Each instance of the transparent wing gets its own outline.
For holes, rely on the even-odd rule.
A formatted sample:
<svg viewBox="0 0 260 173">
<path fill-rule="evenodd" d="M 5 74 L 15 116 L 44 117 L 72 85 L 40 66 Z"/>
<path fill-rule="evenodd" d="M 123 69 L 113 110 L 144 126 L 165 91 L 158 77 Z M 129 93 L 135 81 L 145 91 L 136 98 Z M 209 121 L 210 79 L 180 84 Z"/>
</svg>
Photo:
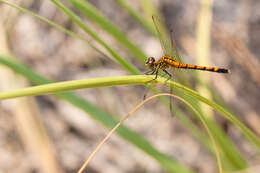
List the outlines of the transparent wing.
<svg viewBox="0 0 260 173">
<path fill-rule="evenodd" d="M 157 30 L 159 39 L 161 44 L 162 50 L 163 50 L 165 55 L 171 56 L 171 57 L 176 59 L 176 61 L 180 61 L 181 58 L 177 48 L 175 42 L 173 38 L 173 33 L 171 30 L 170 34 L 165 27 L 163 26 L 165 26 L 161 20 L 160 20 L 158 16 L 153 15 L 152 17 L 156 30 Z"/>
</svg>

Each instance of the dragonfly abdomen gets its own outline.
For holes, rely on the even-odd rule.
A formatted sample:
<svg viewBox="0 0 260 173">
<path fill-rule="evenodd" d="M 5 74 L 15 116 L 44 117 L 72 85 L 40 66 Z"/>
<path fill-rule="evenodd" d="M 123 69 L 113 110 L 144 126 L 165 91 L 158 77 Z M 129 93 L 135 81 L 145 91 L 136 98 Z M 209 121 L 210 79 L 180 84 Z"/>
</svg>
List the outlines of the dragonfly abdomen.
<svg viewBox="0 0 260 173">
<path fill-rule="evenodd" d="M 195 65 L 185 64 L 177 62 L 173 62 L 175 63 L 171 66 L 174 66 L 176 68 L 181 68 L 192 69 L 199 70 L 208 71 L 220 73 L 229 73 L 230 71 L 228 69 L 213 67 L 199 66 Z"/>
</svg>

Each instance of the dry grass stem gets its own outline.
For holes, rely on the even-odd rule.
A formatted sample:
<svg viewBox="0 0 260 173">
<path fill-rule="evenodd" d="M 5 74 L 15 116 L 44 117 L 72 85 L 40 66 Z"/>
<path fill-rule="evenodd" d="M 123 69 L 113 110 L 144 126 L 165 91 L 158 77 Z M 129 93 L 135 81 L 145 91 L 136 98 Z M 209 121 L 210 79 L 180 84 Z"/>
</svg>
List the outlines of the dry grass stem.
<svg viewBox="0 0 260 173">
<path fill-rule="evenodd" d="M 78 173 L 82 173 L 86 168 L 95 155 L 107 141 L 112 135 L 119 126 L 129 117 L 134 113 L 143 105 L 147 102 L 157 97 L 164 96 L 168 96 L 173 97 L 183 102 L 189 106 L 195 113 L 198 116 L 206 130 L 209 136 L 215 150 L 217 162 L 219 173 L 222 173 L 222 165 L 221 163 L 219 151 L 216 143 L 213 136 L 210 131 L 209 127 L 208 127 L 206 122 L 203 117 L 200 116 L 200 115 L 195 108 L 192 107 L 192 105 L 180 97 L 177 96 L 172 94 L 166 93 L 162 93 L 160 94 L 154 95 L 144 100 L 135 107 L 128 113 L 117 123 L 115 127 L 112 128 L 112 129 L 107 135 L 99 144 L 91 154 L 79 170 Z"/>
</svg>

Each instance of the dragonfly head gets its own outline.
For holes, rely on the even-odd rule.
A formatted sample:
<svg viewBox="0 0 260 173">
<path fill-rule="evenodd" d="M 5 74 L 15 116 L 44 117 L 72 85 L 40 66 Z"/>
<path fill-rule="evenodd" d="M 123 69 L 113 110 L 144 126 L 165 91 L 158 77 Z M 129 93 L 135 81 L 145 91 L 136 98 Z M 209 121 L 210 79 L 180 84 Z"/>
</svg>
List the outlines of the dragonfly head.
<svg viewBox="0 0 260 173">
<path fill-rule="evenodd" d="M 153 57 L 149 57 L 146 61 L 146 66 L 148 66 L 150 68 L 154 68 L 155 58 Z"/>
</svg>

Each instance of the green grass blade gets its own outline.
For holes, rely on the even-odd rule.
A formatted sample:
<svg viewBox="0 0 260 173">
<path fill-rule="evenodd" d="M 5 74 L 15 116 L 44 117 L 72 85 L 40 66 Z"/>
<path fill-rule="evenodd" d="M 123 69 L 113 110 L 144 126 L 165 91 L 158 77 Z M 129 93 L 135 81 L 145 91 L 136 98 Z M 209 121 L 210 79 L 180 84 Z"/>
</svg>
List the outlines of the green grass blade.
<svg viewBox="0 0 260 173">
<path fill-rule="evenodd" d="M 16 90 L 0 93 L 0 100 L 1 100 L 20 97 L 27 96 L 34 96 L 46 94 L 53 94 L 59 92 L 71 91 L 74 90 L 90 88 L 102 87 L 118 85 L 128 85 L 139 84 L 143 84 L 151 80 L 151 77 L 149 77 L 141 75 L 135 75 L 131 76 L 110 77 L 100 78 L 96 78 L 77 80 L 61 82 L 57 82 L 49 84 L 42 85 L 24 88 Z M 5 59 L 0 58 L 0 63 L 16 68 L 18 66 L 13 62 L 9 61 Z"/>
<path fill-rule="evenodd" d="M 80 0 L 66 0 L 68 1 L 78 10 L 87 17 L 87 18 L 96 23 L 101 27 L 108 33 L 111 35 L 123 46 L 137 59 L 141 62 L 143 63 L 144 59 L 146 58 L 146 56 L 142 51 L 142 50 L 138 48 L 135 44 L 133 44 L 123 32 L 108 19 L 96 8 L 93 5 L 86 1 Z"/>
<path fill-rule="evenodd" d="M 75 38 L 77 38 L 88 44 L 88 45 L 94 49 L 98 52 L 105 57 L 106 57 L 113 60 L 113 61 L 120 62 L 118 63 L 128 71 L 133 72 L 131 73 L 136 74 L 136 70 L 134 70 L 135 68 L 125 61 L 122 57 L 117 57 L 120 59 L 115 59 L 105 53 L 90 43 L 90 42 L 79 35 L 73 32 L 68 30 L 61 26 L 49 20 L 34 13 L 21 7 L 14 4 L 10 2 L 2 0 L 0 0 L 0 2 L 6 3 L 5 4 L 17 9 L 23 12 L 33 16 L 42 21 L 45 22 L 59 30 Z"/>
<path fill-rule="evenodd" d="M 139 71 L 133 66 L 129 63 L 114 50 L 100 38 L 89 28 L 85 25 L 83 21 L 81 21 L 79 17 L 76 15 L 70 10 L 62 4 L 56 0 L 51 0 L 54 4 L 55 5 L 69 17 L 70 17 L 73 22 L 74 22 L 79 26 L 93 38 L 100 44 L 116 59 L 119 64 L 133 74 L 139 74 Z"/>
<path fill-rule="evenodd" d="M 199 95 L 197 92 L 190 89 L 182 85 L 172 81 L 167 81 L 168 84 L 183 90 L 186 94 L 194 97 L 195 98 L 208 105 L 224 116 L 226 118 L 239 127 L 242 131 L 248 138 L 251 141 L 260 149 L 260 141 L 258 137 L 249 129 L 233 115 L 230 113 L 225 109 L 214 102 L 209 100 L 204 97 Z M 106 86 L 119 85 L 125 84 L 125 78 L 129 84 L 130 82 L 128 79 L 134 80 L 133 84 L 134 83 L 141 83 L 149 80 L 153 78 L 155 76 L 140 75 L 136 75 L 138 76 L 133 76 L 131 77 L 129 76 L 121 78 L 122 77 L 115 77 L 116 79 L 116 83 L 115 81 L 111 83 L 110 82 L 106 83 Z M 26 70 L 26 67 L 22 66 L 17 63 L 15 63 L 2 56 L 0 59 L 0 63 L 4 64 L 20 73 Z M 159 77 L 157 77 L 159 78 L 153 82 L 158 82 L 163 84 L 165 82 L 165 78 Z M 75 87 L 71 88 L 71 86 L 68 86 L 67 90 L 76 89 Z M 26 75 L 29 77 L 30 73 Z M 111 80 L 111 78 L 108 79 Z M 93 86 L 93 84 L 90 85 Z M 82 86 L 79 87 L 82 88 Z"/>
<path fill-rule="evenodd" d="M 120 136 L 153 158 L 158 161 L 162 168 L 169 172 L 173 173 L 178 172 L 188 173 L 192 173 L 191 170 L 183 166 L 168 156 L 160 152 L 155 148 L 147 141 L 143 137 L 137 133 L 124 126 L 120 126 L 117 132 Z M 67 92 L 58 93 L 53 94 L 61 99 L 62 99 L 67 101 L 76 107 L 84 111 L 94 119 L 101 123 L 108 128 L 112 128 L 117 122 L 112 116 L 102 111 L 86 101 L 81 97 L 73 93 Z M 54 82 L 47 79 L 33 72 L 30 68 L 19 63 L 4 56 L 0 56 L 0 63 L 6 66 L 25 77 L 34 84 L 39 85 L 46 84 Z"/>
<path fill-rule="evenodd" d="M 260 139 L 249 129 L 233 115 L 224 108 L 214 102 L 209 100 L 204 97 L 199 95 L 197 92 L 190 89 L 180 84 L 176 83 L 172 81 L 168 81 L 168 84 L 172 86 L 172 87 L 176 87 L 181 89 L 187 94 L 194 97 L 195 98 L 208 105 L 218 112 L 233 123 L 234 124 L 239 127 L 246 137 L 252 142 L 260 149 Z M 162 83 L 166 80 L 163 78 L 158 78 L 158 82 L 161 83 Z"/>
<path fill-rule="evenodd" d="M 104 56 L 110 59 L 112 59 L 112 58 L 102 51 L 92 44 L 90 42 L 79 35 L 69 30 L 68 30 L 60 25 L 57 24 L 47 19 L 32 12 L 26 9 L 16 5 L 13 3 L 7 1 L 1 0 L 0 1 L 1 2 L 7 5 L 17 9 L 34 17 L 46 23 L 63 32 L 67 34 L 84 42 L 90 46 L 92 48 Z"/>
</svg>

